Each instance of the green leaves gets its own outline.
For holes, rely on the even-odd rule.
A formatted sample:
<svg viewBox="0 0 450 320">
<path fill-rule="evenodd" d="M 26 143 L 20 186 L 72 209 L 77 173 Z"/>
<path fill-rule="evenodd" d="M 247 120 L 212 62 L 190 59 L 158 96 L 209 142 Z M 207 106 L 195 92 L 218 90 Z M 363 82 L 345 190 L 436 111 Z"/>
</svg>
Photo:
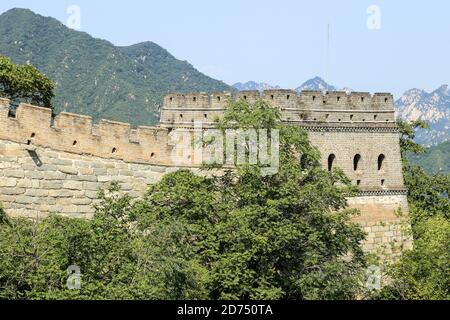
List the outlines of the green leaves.
<svg viewBox="0 0 450 320">
<path fill-rule="evenodd" d="M 445 174 L 437 174 L 429 175 L 423 168 L 411 164 L 407 158 L 409 153 L 418 154 L 425 152 L 425 148 L 423 146 L 416 144 L 413 140 L 415 136 L 415 128 L 427 128 L 427 124 L 421 120 L 410 123 L 399 121 L 401 136 L 401 147 L 404 170 L 404 177 L 406 186 L 409 190 L 409 194 L 408 198 L 410 206 L 410 214 L 414 231 L 416 225 L 431 217 L 438 216 L 442 216 L 449 219 L 450 205 L 449 195 L 450 193 L 450 176 Z"/>
<path fill-rule="evenodd" d="M 234 102 L 230 102 L 225 113 L 223 118 L 218 123 L 218 127 L 223 130 L 230 129 L 275 129 L 281 127 L 278 123 L 280 116 L 280 111 L 263 100 L 259 100 L 252 104 L 245 100 L 241 100 Z"/>
<path fill-rule="evenodd" d="M 2 206 L 0 202 L 0 225 L 5 224 L 8 222 L 8 218 L 5 211 L 4 210 L 3 206 Z"/>
<path fill-rule="evenodd" d="M 426 128 L 426 124 L 421 121 L 417 121 L 412 123 L 400 122 L 401 140 L 405 183 L 409 191 L 408 199 L 409 203 L 409 213 L 415 245 L 411 251 L 404 252 L 402 258 L 388 269 L 388 274 L 392 280 L 376 297 L 382 299 L 401 299 L 405 300 L 416 299 L 422 300 L 439 299 L 450 299 L 450 215 L 450 202 L 449 198 L 450 184 L 450 176 L 442 174 L 429 175 L 424 169 L 418 166 L 411 165 L 407 158 L 409 153 L 417 154 L 424 152 L 424 148 L 413 141 L 415 134 L 415 127 Z"/>
<path fill-rule="evenodd" d="M 12 102 L 17 104 L 21 102 L 29 103 L 34 105 L 52 108 L 52 103 L 54 86 L 53 82 L 34 67 L 30 65 L 14 65 L 10 59 L 0 55 L 0 96 L 12 100 Z"/>
<path fill-rule="evenodd" d="M 350 221 L 355 211 L 342 210 L 346 207 L 345 197 L 351 189 L 348 179 L 339 171 L 325 172 L 319 167 L 319 152 L 310 146 L 306 132 L 298 128 L 281 126 L 278 111 L 262 100 L 250 105 L 247 101 L 240 101 L 229 105 L 224 118 L 218 125 L 223 130 L 245 128 L 280 129 L 280 168 L 277 174 L 263 177 L 257 165 L 241 165 L 234 171 L 223 170 L 224 174 L 217 177 L 196 176 L 191 171 L 179 171 L 165 176 L 161 182 L 151 187 L 139 206 L 141 210 L 138 220 L 143 228 L 177 221 L 184 225 L 188 235 L 179 245 L 189 244 L 193 258 L 207 275 L 203 284 L 209 299 L 340 299 L 352 298 L 358 292 L 364 259 L 359 243 L 365 237 L 361 229 Z M 301 168 L 299 159 L 301 154 L 307 154 L 311 160 L 309 168 Z"/>
<path fill-rule="evenodd" d="M 275 175 L 262 175 L 258 165 L 242 165 L 233 170 L 223 170 L 216 176 L 212 174 L 196 175 L 187 169 L 165 175 L 160 182 L 150 187 L 143 198 L 135 201 L 120 192 L 116 183 L 100 193 L 93 220 L 85 220 L 51 217 L 37 224 L 26 220 L 14 220 L 14 224 L 0 224 L 0 298 L 55 299 L 65 298 L 104 299 L 353 299 L 360 293 L 365 261 L 360 245 L 365 236 L 359 226 L 351 222 L 356 210 L 346 210 L 346 197 L 352 189 L 347 178 L 338 170 L 331 172 L 322 170 L 319 164 L 319 153 L 309 143 L 307 134 L 299 128 L 284 127 L 280 124 L 278 111 L 263 101 L 252 104 L 242 101 L 229 105 L 225 118 L 233 126 L 251 128 L 253 123 L 257 128 L 280 129 L 280 167 Z M 71 265 L 79 265 L 82 274 L 80 291 L 73 291 L 66 288 L 67 268 Z M 309 166 L 301 166 L 300 155 L 308 155 Z M 225 130 L 228 122 L 219 125 Z"/>
<path fill-rule="evenodd" d="M 420 120 L 416 120 L 411 122 L 407 122 L 403 120 L 399 120 L 397 123 L 401 134 L 400 140 L 400 144 L 402 153 L 410 152 L 417 153 L 422 153 L 425 149 L 420 145 L 414 142 L 414 139 L 416 135 L 416 129 L 428 129 L 429 125 L 424 121 Z"/>
<path fill-rule="evenodd" d="M 403 259 L 390 270 L 389 275 L 393 279 L 392 283 L 381 291 L 378 298 L 387 299 L 418 300 L 450 300 L 450 224 L 449 220 L 442 217 L 434 217 L 416 225 L 416 236 L 413 250 L 404 253 Z"/>
<path fill-rule="evenodd" d="M 198 299 L 204 297 L 204 291 L 198 284 L 203 276 L 202 270 L 191 258 L 187 245 L 180 245 L 186 237 L 185 225 L 176 220 L 160 222 L 143 230 L 136 227 L 135 208 L 129 197 L 118 192 L 115 185 L 101 193 L 93 220 L 73 219 L 54 215 L 42 221 L 33 221 L 22 219 L 11 219 L 10 224 L 0 224 L 0 299 Z M 81 272 L 81 285 L 79 290 L 70 290 L 67 285 L 69 275 L 67 269 L 71 266 L 78 266 Z"/>
</svg>

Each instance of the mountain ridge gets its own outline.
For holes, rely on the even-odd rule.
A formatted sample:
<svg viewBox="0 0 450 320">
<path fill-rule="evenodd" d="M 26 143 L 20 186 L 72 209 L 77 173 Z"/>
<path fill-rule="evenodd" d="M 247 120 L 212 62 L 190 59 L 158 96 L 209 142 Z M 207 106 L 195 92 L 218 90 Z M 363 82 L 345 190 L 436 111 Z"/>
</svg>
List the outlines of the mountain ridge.
<svg viewBox="0 0 450 320">
<path fill-rule="evenodd" d="M 413 164 L 418 165 L 425 169 L 428 173 L 433 174 L 439 173 L 450 174 L 450 141 L 447 141 L 432 147 L 427 150 L 425 154 L 414 155 L 410 155 L 409 158 Z"/>
<path fill-rule="evenodd" d="M 406 91 L 395 101 L 395 104 L 397 117 L 409 121 L 420 119 L 424 120 L 430 124 L 430 130 L 425 130 L 419 129 L 417 132 L 416 141 L 428 147 L 437 145 L 446 141 L 450 140 L 450 89 L 447 84 L 443 84 L 438 88 L 430 92 L 417 88 L 413 88 Z M 294 90 L 300 92 L 303 90 L 328 91 L 336 91 L 337 87 L 329 84 L 320 77 L 315 77 L 306 81 Z M 280 88 L 266 83 L 258 83 L 250 81 L 245 84 L 250 84 L 255 88 L 263 84 L 269 88 Z M 239 86 L 234 85 L 235 89 L 240 90 L 255 90 L 242 84 Z M 350 92 L 354 90 L 344 87 L 341 91 Z"/>
<path fill-rule="evenodd" d="M 281 89 L 281 87 L 279 86 L 274 86 L 264 82 L 246 81 L 248 82 L 243 83 L 239 82 L 232 85 L 232 87 L 233 87 L 239 91 L 251 91 L 253 90 L 262 91 L 270 89 Z"/>
<path fill-rule="evenodd" d="M 130 46 L 116 46 L 106 40 L 94 38 L 87 33 L 69 29 L 55 18 L 41 16 L 28 9 L 13 8 L 0 15 L 0 54 L 8 57 L 18 64 L 32 63 L 56 83 L 55 112 L 65 111 L 90 115 L 95 122 L 103 118 L 130 123 L 134 126 L 158 124 L 159 110 L 164 94 L 170 91 L 188 92 L 193 91 L 203 91 L 207 92 L 233 90 L 233 88 L 222 82 L 202 74 L 189 63 L 177 59 L 165 49 L 151 41 L 143 42 Z"/>
<path fill-rule="evenodd" d="M 306 81 L 302 84 L 294 89 L 292 89 L 299 93 L 304 90 L 323 91 L 337 91 L 338 89 L 334 86 L 328 83 L 320 77 L 316 75 L 316 77 L 310 79 Z M 256 90 L 261 91 L 269 89 L 281 89 L 280 85 L 273 85 L 263 82 L 248 81 L 244 83 L 239 82 L 234 84 L 233 86 L 236 90 L 240 91 L 251 90 Z M 344 88 L 340 90 L 347 91 L 351 91 L 353 90 L 348 88 Z"/>
<path fill-rule="evenodd" d="M 450 91 L 448 85 L 445 84 L 431 92 L 420 89 L 411 89 L 405 92 L 396 102 L 397 113 L 398 117 L 410 121 L 421 119 L 429 123 L 431 129 L 425 130 L 418 130 L 417 134 L 416 141 L 427 146 L 435 146 L 450 139 Z"/>
<path fill-rule="evenodd" d="M 65 111 L 90 115 L 95 122 L 103 118 L 130 123 L 132 126 L 157 124 L 159 119 L 159 110 L 164 94 L 170 91 L 188 92 L 193 91 L 211 92 L 216 91 L 252 90 L 277 89 L 281 86 L 260 82 L 236 83 L 233 87 L 205 75 L 200 72 L 187 62 L 176 59 L 171 53 L 150 40 L 129 46 L 116 46 L 106 40 L 95 38 L 85 32 L 76 31 L 68 28 L 55 18 L 42 16 L 28 9 L 15 8 L 0 14 L 0 54 L 8 57 L 18 64 L 31 63 L 56 82 L 55 112 Z M 422 119 L 430 123 L 430 131 L 418 130 L 416 141 L 427 146 L 433 146 L 450 139 L 450 88 L 445 84 L 431 92 L 416 88 L 408 90 L 395 102 L 398 116 L 406 120 Z M 335 91 L 337 87 L 329 84 L 319 76 L 306 81 L 294 90 L 299 91 L 304 90 Z M 344 87 L 343 91 L 353 91 Z"/>
</svg>

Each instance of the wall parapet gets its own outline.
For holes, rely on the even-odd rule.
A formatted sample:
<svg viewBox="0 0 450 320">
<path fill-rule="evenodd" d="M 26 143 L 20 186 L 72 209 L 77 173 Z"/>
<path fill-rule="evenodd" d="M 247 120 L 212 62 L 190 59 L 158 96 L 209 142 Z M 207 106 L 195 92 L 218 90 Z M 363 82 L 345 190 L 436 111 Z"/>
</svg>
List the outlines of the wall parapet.
<svg viewBox="0 0 450 320">
<path fill-rule="evenodd" d="M 367 92 L 353 92 L 349 93 L 341 91 L 324 92 L 316 91 L 303 91 L 299 93 L 293 90 L 279 89 L 274 90 L 254 91 L 241 91 L 236 93 L 224 92 L 210 94 L 204 93 L 188 93 L 184 94 L 178 93 L 168 93 L 164 98 L 163 108 L 168 109 L 196 109 L 225 108 L 228 101 L 245 100 L 252 102 L 261 99 L 271 102 L 275 105 L 282 108 L 292 108 L 297 109 L 302 106 L 321 108 L 332 107 L 337 110 L 341 107 L 349 107 L 356 110 L 385 110 L 390 111 L 394 110 L 394 102 L 393 95 L 389 93 L 379 93 L 371 94 Z"/>
<path fill-rule="evenodd" d="M 178 131 L 183 130 L 193 137 L 196 123 L 201 123 L 203 129 L 216 128 L 216 119 L 220 119 L 230 99 L 263 99 L 292 101 L 311 100 L 326 98 L 342 104 L 333 109 L 329 106 L 321 111 L 319 106 L 303 106 L 295 112 L 286 104 L 281 106 L 283 123 L 301 127 L 310 133 L 310 142 L 319 149 L 324 159 L 323 167 L 327 168 L 326 158 L 331 154 L 335 155 L 340 167 L 345 169 L 346 174 L 365 189 L 374 188 L 378 190 L 395 188 L 403 186 L 397 124 L 382 113 L 392 113 L 386 109 L 375 114 L 361 110 L 348 114 L 349 101 L 367 99 L 366 103 L 372 104 L 369 99 L 383 102 L 389 94 L 354 93 L 332 92 L 325 94 L 313 91 L 305 91 L 298 95 L 292 90 L 267 90 L 262 93 L 255 91 L 244 91 L 233 95 L 229 93 L 216 93 L 211 95 L 204 93 L 166 95 L 164 99 L 171 104 L 170 108 L 164 106 L 161 121 L 158 127 L 139 126 L 133 129 L 130 124 L 106 120 L 94 124 L 92 118 L 88 116 L 62 112 L 53 118 L 50 109 L 21 103 L 17 108 L 15 117 L 9 117 L 9 100 L 0 98 L 0 139 L 22 144 L 29 151 L 35 146 L 66 152 L 134 163 L 174 167 L 200 167 L 201 163 L 193 149 L 192 141 L 179 140 Z M 350 165 L 355 154 L 360 154 L 367 163 L 365 172 L 353 171 Z M 377 153 L 383 153 L 388 160 L 390 168 L 387 172 L 375 169 Z M 187 103 L 185 110 L 182 103 Z M 309 107 L 314 108 L 307 112 Z"/>
<path fill-rule="evenodd" d="M 261 94 L 257 91 L 241 92 L 233 95 L 229 93 L 172 95 L 166 95 L 160 126 L 156 127 L 140 126 L 133 129 L 130 124 L 105 120 L 94 125 L 92 117 L 63 112 L 52 118 L 51 109 L 24 104 L 18 106 L 15 117 L 9 117 L 9 100 L 0 98 L 0 157 L 2 168 L 0 175 L 0 201 L 4 204 L 8 214 L 33 217 L 55 213 L 80 217 L 91 217 L 94 212 L 93 205 L 97 200 L 97 191 L 113 181 L 118 181 L 124 191 L 135 197 L 140 197 L 150 184 L 156 183 L 165 174 L 181 168 L 188 168 L 198 172 L 197 165 L 183 154 L 174 164 L 173 152 L 176 147 L 191 147 L 191 139 L 186 145 L 172 140 L 172 129 L 181 127 L 192 134 L 193 120 L 201 120 L 204 128 L 215 127 L 214 118 L 222 116 L 229 99 L 245 99 L 252 101 L 262 98 L 271 102 L 282 111 L 282 121 L 305 128 L 309 133 L 311 144 L 317 147 L 322 155 L 321 163 L 324 170 L 339 167 L 361 191 L 356 195 L 347 199 L 349 207 L 361 210 L 362 214 L 354 220 L 363 226 L 368 234 L 367 240 L 363 245 L 364 250 L 373 251 L 381 245 L 393 242 L 408 245 L 412 241 L 401 236 L 397 213 L 400 207 L 402 213 L 408 213 L 407 192 L 403 183 L 398 128 L 393 117 L 394 112 L 391 94 L 354 93 L 349 95 L 339 92 L 324 94 L 316 92 L 304 92 L 300 95 L 291 90 L 268 90 Z"/>
<path fill-rule="evenodd" d="M 192 126 L 194 122 L 209 122 L 213 119 L 222 116 L 229 101 L 247 100 L 251 103 L 261 99 L 280 109 L 283 122 L 313 122 L 342 123 L 340 126 L 345 126 L 343 123 L 395 123 L 394 97 L 389 93 L 376 93 L 372 95 L 365 92 L 355 92 L 349 93 L 337 91 L 333 92 L 305 91 L 298 93 L 292 90 L 275 89 L 277 90 L 253 91 L 242 91 L 233 94 L 229 92 L 208 94 L 204 93 L 191 93 L 187 94 L 171 93 L 165 95 L 160 122 L 163 127 L 187 127 Z"/>
<path fill-rule="evenodd" d="M 11 141 L 27 145 L 35 145 L 72 153 L 95 156 L 132 162 L 170 165 L 169 156 L 171 148 L 169 144 L 169 131 L 161 127 L 154 127 L 140 126 L 133 130 L 129 124 L 105 120 L 101 120 L 98 124 L 94 124 L 91 117 L 72 113 L 62 112 L 54 117 L 53 122 L 51 109 L 21 103 L 17 108 L 15 117 L 8 117 L 9 105 L 9 100 L 0 98 L 0 139 Z"/>
</svg>

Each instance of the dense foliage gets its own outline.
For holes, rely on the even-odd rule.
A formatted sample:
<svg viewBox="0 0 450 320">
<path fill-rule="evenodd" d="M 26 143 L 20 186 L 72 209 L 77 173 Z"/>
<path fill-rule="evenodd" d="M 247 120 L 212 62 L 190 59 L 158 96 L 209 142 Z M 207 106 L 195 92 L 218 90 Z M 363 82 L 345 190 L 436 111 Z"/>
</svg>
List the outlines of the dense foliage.
<svg viewBox="0 0 450 320">
<path fill-rule="evenodd" d="M 263 127 L 280 130 L 280 166 L 277 174 L 264 176 L 257 165 L 241 165 L 236 171 L 214 172 L 200 176 L 184 170 L 167 175 L 158 183 L 150 187 L 142 199 L 135 201 L 120 193 L 114 183 L 109 190 L 100 194 L 100 200 L 93 220 L 82 220 L 53 216 L 38 223 L 19 219 L 6 221 L 0 227 L 0 298 L 50 299 L 71 298 L 102 299 L 106 298 L 137 299 L 352 299 L 363 292 L 365 259 L 359 243 L 365 236 L 358 225 L 349 221 L 356 211 L 346 209 L 345 196 L 354 190 L 339 169 L 331 172 L 322 170 L 318 162 L 318 152 L 310 146 L 306 132 L 299 128 L 282 126 L 276 121 L 279 116 L 278 111 L 261 101 L 251 105 L 243 101 L 231 104 L 220 126 Z M 79 266 L 82 274 L 80 290 L 68 290 L 66 269 L 71 265 Z M 300 166 L 299 154 L 306 154 L 309 160 Z"/>
<path fill-rule="evenodd" d="M 41 16 L 25 9 L 11 9 L 0 16 L 0 54 L 10 57 L 16 63 L 24 64 L 28 62 L 34 65 L 54 80 L 56 84 L 54 105 L 56 113 L 63 111 L 89 115 L 98 120 L 102 118 L 131 123 L 135 125 L 141 124 L 148 125 L 157 123 L 163 95 L 170 91 L 202 91 L 206 92 L 232 90 L 228 85 L 204 75 L 187 62 L 178 60 L 164 49 L 151 41 L 127 47 L 118 47 L 106 41 L 94 38 L 85 33 L 70 29 L 55 19 Z"/>
<path fill-rule="evenodd" d="M 105 192 L 100 195 L 101 201 L 92 220 L 74 219 L 58 216 L 53 216 L 38 222 L 22 219 L 10 219 L 0 224 L 0 299 L 189 299 L 202 297 L 202 293 L 197 286 L 196 278 L 200 276 L 195 268 L 184 255 L 189 248 L 179 241 L 180 227 L 175 223 L 169 226 L 159 225 L 154 229 L 145 233 L 134 228 L 130 218 L 131 209 L 130 198 L 117 193 L 117 187 L 113 185 L 106 196 Z M 70 266 L 79 266 L 81 273 L 80 290 L 68 288 Z"/>
<path fill-rule="evenodd" d="M 28 103 L 40 106 L 52 108 L 52 104 L 54 84 L 50 79 L 40 72 L 33 66 L 28 64 L 24 65 L 16 65 L 8 58 L 0 55 L 0 97 L 7 98 L 11 100 L 13 104 L 17 105 L 22 102 Z"/>
<path fill-rule="evenodd" d="M 425 148 L 414 142 L 416 128 L 426 126 L 423 122 L 417 121 L 412 123 L 400 122 L 401 134 L 401 144 L 404 163 L 404 176 L 406 185 L 409 190 L 409 197 L 410 217 L 414 239 L 414 247 L 412 251 L 405 252 L 401 260 L 390 268 L 388 275 L 392 280 L 389 286 L 383 289 L 378 297 L 386 299 L 450 299 L 450 202 L 449 198 L 450 184 L 450 176 L 442 174 L 427 174 L 424 169 L 409 162 L 407 155 L 411 153 L 418 154 L 425 152 Z"/>
</svg>

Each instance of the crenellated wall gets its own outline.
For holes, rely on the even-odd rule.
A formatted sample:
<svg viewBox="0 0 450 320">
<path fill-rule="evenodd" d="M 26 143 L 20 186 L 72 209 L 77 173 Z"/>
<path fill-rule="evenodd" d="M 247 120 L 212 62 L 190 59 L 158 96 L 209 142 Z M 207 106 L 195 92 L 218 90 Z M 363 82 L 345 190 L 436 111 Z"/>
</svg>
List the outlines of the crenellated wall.
<svg viewBox="0 0 450 320">
<path fill-rule="evenodd" d="M 168 94 L 165 98 L 161 116 L 161 127 L 170 129 L 179 128 L 192 129 L 195 123 L 201 122 L 204 127 L 214 127 L 214 119 L 222 116 L 228 101 L 242 99 L 253 103 L 261 98 L 280 110 L 282 120 L 285 124 L 300 126 L 307 130 L 312 144 L 318 148 L 322 156 L 322 167 L 327 168 L 340 167 L 351 180 L 353 184 L 358 185 L 361 191 L 359 196 L 348 199 L 349 206 L 360 209 L 363 214 L 354 220 L 362 225 L 369 236 L 364 244 L 364 250 L 375 251 L 391 256 L 403 248 L 410 248 L 413 240 L 407 236 L 404 229 L 408 212 L 407 193 L 403 180 L 398 127 L 395 120 L 394 97 L 388 93 L 377 93 L 373 95 L 362 92 L 328 92 L 304 91 L 299 94 L 292 90 L 267 90 L 261 93 L 257 91 L 245 91 L 234 94 L 226 93 L 215 93 L 210 95 L 203 93 L 185 95 L 181 94 Z"/>
<path fill-rule="evenodd" d="M 15 118 L 8 117 L 9 100 L 1 99 L 0 104 L 0 139 L 7 140 L 29 145 L 29 148 L 40 146 L 71 153 L 97 156 L 103 158 L 121 160 L 131 162 L 137 162 L 169 165 L 170 163 L 167 156 L 170 152 L 167 129 L 156 127 L 140 127 L 132 130 L 129 124 L 103 120 L 93 125 L 91 117 L 63 112 L 57 115 L 52 122 L 50 109 L 23 104 L 18 107 Z"/>
<path fill-rule="evenodd" d="M 403 183 L 398 128 L 395 122 L 392 94 L 380 94 L 333 92 L 327 93 L 304 91 L 299 95 L 293 90 L 267 90 L 262 93 L 255 91 L 207 94 L 203 93 L 180 94 L 174 93 L 165 96 L 160 126 L 131 128 L 129 124 L 103 120 L 94 125 L 90 117 L 67 113 L 59 113 L 53 120 L 49 109 L 23 104 L 18 107 L 15 118 L 8 117 L 9 101 L 0 98 L 0 201 L 12 216 L 44 216 L 53 212 L 73 216 L 88 217 L 92 215 L 97 191 L 114 180 L 120 182 L 122 189 L 134 197 L 141 196 L 149 184 L 157 182 L 163 174 L 185 167 L 195 170 L 200 166 L 192 150 L 191 139 L 182 141 L 177 139 L 175 133 L 180 130 L 187 132 L 190 139 L 194 134 L 195 123 L 202 123 L 203 128 L 215 127 L 215 120 L 222 117 L 228 101 L 242 99 L 252 102 L 262 98 L 281 110 L 283 123 L 304 127 L 308 131 L 311 142 L 322 153 L 322 164 L 324 168 L 341 167 L 354 184 L 360 185 L 361 195 L 349 199 L 349 206 L 362 209 L 362 215 L 357 219 L 370 235 L 364 246 L 368 251 L 383 248 L 390 254 L 400 245 L 411 246 L 411 239 L 405 237 L 400 230 L 401 220 L 395 213 L 400 209 L 407 214 L 406 190 Z"/>
<path fill-rule="evenodd" d="M 209 95 L 204 93 L 182 94 L 170 94 L 166 95 L 161 115 L 161 126 L 168 129 L 181 128 L 192 129 L 196 123 L 202 123 L 204 127 L 214 127 L 214 119 L 222 116 L 228 101 L 242 99 L 251 102 L 262 99 L 279 108 L 284 122 L 291 125 L 301 126 L 308 131 L 311 142 L 318 147 L 322 154 L 323 167 L 327 169 L 330 155 L 334 157 L 332 167 L 341 167 L 354 183 L 360 186 L 363 191 L 388 191 L 406 194 L 403 181 L 401 162 L 398 127 L 395 121 L 395 112 L 392 94 L 378 93 L 372 95 L 368 93 L 358 93 L 332 92 L 324 93 L 313 91 L 304 91 L 298 95 L 294 90 L 267 90 L 262 93 L 258 91 L 245 91 L 237 93 L 233 96 L 229 93 L 216 93 Z M 354 160 L 356 156 L 360 157 L 355 171 Z M 381 165 L 378 161 L 382 158 Z"/>
<path fill-rule="evenodd" d="M 246 91 L 238 92 L 233 96 L 229 93 L 215 93 L 210 95 L 204 93 L 182 94 L 170 94 L 166 95 L 161 116 L 161 127 L 177 127 L 190 126 L 195 122 L 213 123 L 215 117 L 220 116 L 224 111 L 229 100 L 238 100 L 242 99 L 251 102 L 261 99 L 269 102 L 280 109 L 284 121 L 293 123 L 302 122 L 349 123 L 353 124 L 362 123 L 374 123 L 390 127 L 395 123 L 393 96 L 387 93 L 377 93 L 372 96 L 368 93 L 329 92 L 325 94 L 314 91 L 304 91 L 299 94 L 292 90 L 267 90 L 262 93 L 258 91 Z"/>
</svg>

